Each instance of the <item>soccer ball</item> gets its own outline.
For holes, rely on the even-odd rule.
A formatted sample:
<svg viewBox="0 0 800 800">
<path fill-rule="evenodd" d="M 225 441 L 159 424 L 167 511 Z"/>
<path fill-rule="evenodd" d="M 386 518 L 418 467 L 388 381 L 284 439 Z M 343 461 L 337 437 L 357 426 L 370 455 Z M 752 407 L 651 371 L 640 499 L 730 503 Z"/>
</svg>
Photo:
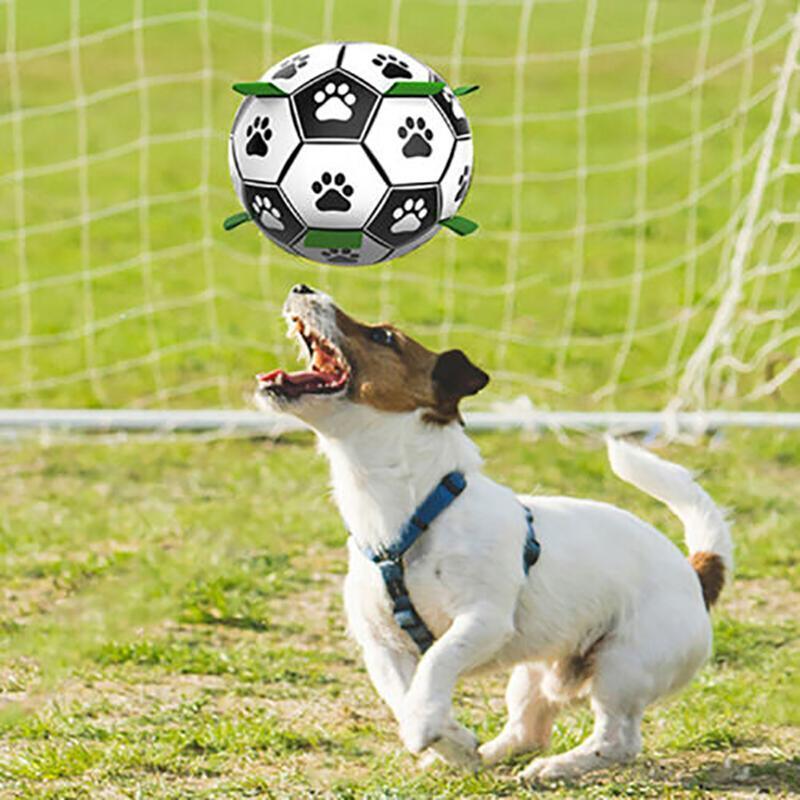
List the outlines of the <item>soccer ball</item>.
<svg viewBox="0 0 800 800">
<path fill-rule="evenodd" d="M 365 42 L 322 44 L 300 51 L 269 69 L 255 86 L 269 86 L 273 96 L 263 96 L 256 90 L 242 102 L 234 120 L 229 147 L 230 171 L 239 199 L 262 233 L 285 250 L 321 263 L 348 265 L 371 264 L 406 254 L 432 238 L 441 227 L 440 223 L 454 216 L 465 198 L 471 181 L 473 154 L 470 126 L 457 98 L 449 87 L 432 87 L 432 82 L 444 82 L 433 70 L 396 48 Z"/>
</svg>

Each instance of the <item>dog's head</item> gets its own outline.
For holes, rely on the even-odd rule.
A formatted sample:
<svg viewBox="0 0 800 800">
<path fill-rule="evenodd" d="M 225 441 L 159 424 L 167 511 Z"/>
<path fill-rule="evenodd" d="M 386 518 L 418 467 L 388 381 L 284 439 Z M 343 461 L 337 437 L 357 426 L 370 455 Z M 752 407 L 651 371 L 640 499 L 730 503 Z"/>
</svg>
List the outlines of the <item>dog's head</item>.
<svg viewBox="0 0 800 800">
<path fill-rule="evenodd" d="M 437 354 L 390 324 L 371 325 L 359 322 L 338 308 L 330 297 L 303 284 L 292 287 L 282 312 L 289 325 L 289 334 L 297 337 L 309 361 L 307 370 L 292 373 L 279 369 L 258 375 L 257 399 L 281 411 L 288 412 L 313 425 L 350 404 L 364 404 L 384 412 L 407 412 L 421 410 L 425 420 L 443 425 L 460 418 L 458 404 L 463 397 L 477 393 L 489 382 L 489 376 L 473 364 L 461 350 L 450 350 Z"/>
</svg>

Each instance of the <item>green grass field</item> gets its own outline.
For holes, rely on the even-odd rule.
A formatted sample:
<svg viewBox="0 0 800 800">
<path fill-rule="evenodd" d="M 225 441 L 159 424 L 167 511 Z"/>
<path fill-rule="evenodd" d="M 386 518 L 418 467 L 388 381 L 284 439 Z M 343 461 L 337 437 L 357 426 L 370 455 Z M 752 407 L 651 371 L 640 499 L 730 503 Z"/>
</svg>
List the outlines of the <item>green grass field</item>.
<svg viewBox="0 0 800 800">
<path fill-rule="evenodd" d="M 750 191 L 795 0 L 637 3 L 624 0 L 489 3 L 428 0 L 376 3 L 365 0 L 126 0 L 24 0 L 0 8 L 0 154 L 0 406 L 242 406 L 253 374 L 288 353 L 275 315 L 289 286 L 301 279 L 333 291 L 343 304 L 367 319 L 391 315 L 434 346 L 463 345 L 497 378 L 485 400 L 526 393 L 537 403 L 576 408 L 661 408 L 675 391 L 683 366 L 706 330 L 719 298 L 738 220 L 733 213 Z M 225 235 L 220 222 L 239 207 L 228 176 L 226 139 L 239 99 L 230 89 L 232 81 L 257 77 L 269 63 L 312 43 L 332 38 L 394 41 L 444 74 L 452 84 L 479 83 L 482 89 L 467 100 L 476 146 L 475 184 L 463 212 L 481 223 L 480 234 L 458 242 L 446 231 L 424 248 L 392 265 L 355 270 L 319 267 L 287 257 L 249 226 Z M 792 358 L 797 315 L 788 307 L 800 288 L 797 268 L 749 276 L 732 333 L 732 355 L 755 367 L 726 405 L 789 409 L 800 400 L 796 380 L 763 401 L 740 399 Z M 760 229 L 747 269 L 796 263 L 796 223 Z M 792 211 L 800 195 L 798 181 L 774 176 L 758 216 L 765 221 L 776 207 Z M 774 161 L 798 162 L 797 138 L 780 135 Z M 788 317 L 758 316 L 777 309 Z M 755 355 L 770 340 L 776 347 Z"/>
<path fill-rule="evenodd" d="M 601 797 L 749 797 L 760 791 L 784 798 L 800 794 L 798 569 L 800 448 L 796 435 L 740 433 L 698 447 L 672 446 L 660 451 L 699 470 L 703 484 L 734 514 L 739 574 L 714 613 L 715 656 L 685 692 L 647 712 L 644 753 L 635 766 L 601 774 L 578 784 L 527 793 L 513 779 L 524 758 L 473 777 L 442 768 L 423 773 L 402 749 L 389 714 L 375 695 L 353 643 L 345 637 L 340 595 L 346 535 L 326 491 L 327 468 L 305 435 L 277 443 L 244 441 L 15 445 L 0 451 L 0 698 L 0 798 L 41 798 L 438 797 L 490 796 Z M 581 437 L 566 444 L 550 437 L 534 441 L 511 435 L 479 436 L 490 474 L 520 489 L 586 495 L 619 503 L 651 520 L 680 542 L 680 525 L 663 507 L 610 476 L 601 443 Z M 501 678 L 463 681 L 459 691 L 458 712 L 486 740 L 504 721 Z M 562 715 L 552 745 L 563 751 L 587 734 L 591 718 L 580 707 Z"/>
<path fill-rule="evenodd" d="M 254 373 L 294 358 L 277 314 L 286 292 L 299 279 L 330 291 L 362 319 L 392 318 L 432 347 L 462 346 L 494 379 L 472 408 L 526 393 L 536 405 L 560 409 L 660 409 L 674 396 L 684 365 L 706 330 L 722 293 L 742 204 L 750 190 L 796 0 L 571 0 L 391 0 L 0 0 L 0 407 L 248 407 Z M 307 435 L 267 441 L 176 439 L 0 440 L 0 799 L 321 797 L 735 797 L 800 795 L 799 639 L 800 447 L 796 433 L 736 432 L 660 451 L 699 470 L 704 484 L 733 513 L 739 572 L 715 614 L 716 654 L 689 689 L 646 715 L 644 752 L 637 764 L 573 785 L 528 792 L 513 780 L 522 759 L 473 777 L 441 768 L 422 773 L 403 749 L 345 631 L 339 591 L 344 568 L 344 531 L 327 493 L 326 469 Z M 476 142 L 476 178 L 463 213 L 481 222 L 480 234 L 457 242 L 446 230 L 422 249 L 388 266 L 348 270 L 292 260 L 247 226 L 225 235 L 220 222 L 239 208 L 227 173 L 226 138 L 239 98 L 228 88 L 295 50 L 331 39 L 390 41 L 426 61 L 453 84 L 480 83 L 481 91 L 465 99 Z M 800 287 L 798 224 L 770 222 L 772 211 L 797 209 L 800 181 L 775 166 L 800 162 L 800 138 L 782 128 L 726 356 L 744 371 L 734 386 L 729 368 L 709 372 L 709 405 L 794 411 L 800 402 L 798 376 L 760 399 L 746 395 L 796 358 Z M 518 489 L 584 495 L 619 502 L 681 539 L 678 525 L 665 509 L 609 476 L 601 445 L 594 437 L 530 439 L 500 434 L 479 436 L 490 474 Z M 459 713 L 486 740 L 503 722 L 501 677 L 467 682 L 459 689 Z M 552 746 L 565 751 L 588 733 L 589 715 L 577 708 L 560 718 Z M 796 109 L 800 83 L 795 77 L 787 103 Z"/>
</svg>

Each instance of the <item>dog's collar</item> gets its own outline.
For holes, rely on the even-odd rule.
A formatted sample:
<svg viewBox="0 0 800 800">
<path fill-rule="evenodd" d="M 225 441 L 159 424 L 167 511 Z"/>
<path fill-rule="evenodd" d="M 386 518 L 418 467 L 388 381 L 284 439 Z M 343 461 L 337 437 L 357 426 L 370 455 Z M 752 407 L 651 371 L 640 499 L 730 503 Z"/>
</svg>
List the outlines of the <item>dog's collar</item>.
<svg viewBox="0 0 800 800">
<path fill-rule="evenodd" d="M 433 644 L 435 638 L 413 605 L 405 583 L 403 557 L 429 526 L 464 490 L 467 484 L 465 476 L 459 470 L 447 474 L 417 508 L 401 529 L 398 541 L 377 551 L 367 546 L 361 547 L 362 553 L 379 567 L 388 593 L 392 602 L 392 611 L 395 621 L 414 641 L 422 654 Z M 541 548 L 535 534 L 532 513 L 527 506 L 523 506 L 527 525 L 527 533 L 523 553 L 523 566 L 526 576 L 539 557 Z"/>
</svg>

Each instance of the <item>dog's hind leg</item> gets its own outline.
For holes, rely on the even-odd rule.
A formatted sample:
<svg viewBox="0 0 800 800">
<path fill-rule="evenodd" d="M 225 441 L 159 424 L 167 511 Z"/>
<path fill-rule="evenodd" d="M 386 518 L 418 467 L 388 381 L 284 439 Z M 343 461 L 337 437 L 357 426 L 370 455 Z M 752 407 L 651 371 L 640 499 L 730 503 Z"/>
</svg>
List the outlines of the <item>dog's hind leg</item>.
<svg viewBox="0 0 800 800">
<path fill-rule="evenodd" d="M 569 779 L 600 768 L 633 760 L 641 749 L 641 719 L 645 707 L 652 698 L 652 677 L 642 661 L 638 643 L 633 646 L 627 641 L 615 642 L 612 637 L 611 643 L 606 639 L 595 654 L 594 672 L 589 679 L 591 704 L 595 717 L 593 732 L 584 742 L 566 753 L 534 760 L 524 771 L 521 777 L 527 780 Z"/>
<path fill-rule="evenodd" d="M 504 728 L 499 735 L 479 748 L 479 753 L 484 764 L 491 765 L 510 756 L 545 748 L 549 742 L 553 723 L 560 705 L 547 697 L 540 689 L 547 669 L 539 664 L 522 664 L 514 667 L 507 686 L 505 696 L 508 713 L 508 719 Z"/>
<path fill-rule="evenodd" d="M 574 778 L 588 772 L 621 763 L 632 761 L 641 749 L 641 737 L 640 730 L 642 711 L 629 710 L 624 712 L 605 708 L 593 700 L 592 704 L 595 715 L 595 723 L 593 733 L 583 742 L 571 750 L 559 755 L 535 759 L 523 772 L 521 776 L 522 780 L 550 780 Z"/>
<path fill-rule="evenodd" d="M 628 637 L 620 637 L 613 634 L 598 640 L 586 654 L 578 659 L 571 659 L 560 666 L 559 675 L 586 681 L 595 718 L 593 732 L 584 742 L 566 753 L 534 760 L 520 776 L 525 780 L 549 780 L 574 778 L 585 773 L 612 765 L 632 761 L 641 749 L 641 721 L 644 708 L 653 697 L 653 680 L 649 670 L 641 657 L 641 644 L 637 641 L 631 643 Z"/>
</svg>

